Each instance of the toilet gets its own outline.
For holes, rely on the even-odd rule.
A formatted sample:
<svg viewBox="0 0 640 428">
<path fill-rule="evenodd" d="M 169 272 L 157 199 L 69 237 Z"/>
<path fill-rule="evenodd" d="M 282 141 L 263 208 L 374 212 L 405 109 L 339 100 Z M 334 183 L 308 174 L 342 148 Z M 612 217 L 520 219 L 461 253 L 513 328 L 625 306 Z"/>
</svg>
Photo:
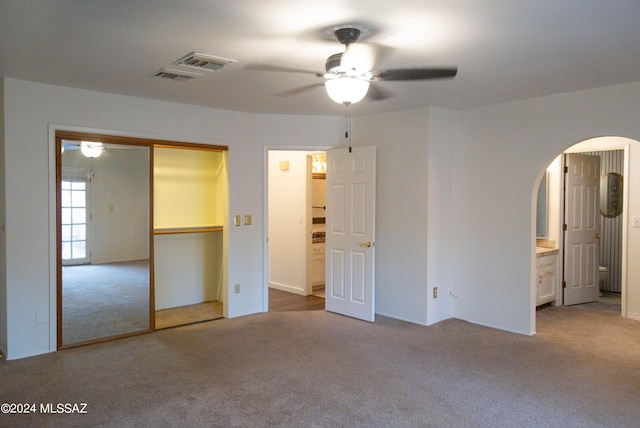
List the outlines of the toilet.
<svg viewBox="0 0 640 428">
<path fill-rule="evenodd" d="M 599 266 L 599 282 L 605 281 L 608 280 L 608 268 L 603 266 Z M 599 289 L 603 289 L 602 285 L 600 285 Z"/>
</svg>

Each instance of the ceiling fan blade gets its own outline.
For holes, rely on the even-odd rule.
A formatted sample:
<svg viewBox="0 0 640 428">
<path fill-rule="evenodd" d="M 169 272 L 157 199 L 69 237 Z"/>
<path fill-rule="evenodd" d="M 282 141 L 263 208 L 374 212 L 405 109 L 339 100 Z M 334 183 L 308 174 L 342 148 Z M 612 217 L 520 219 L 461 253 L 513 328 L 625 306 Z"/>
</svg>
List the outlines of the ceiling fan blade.
<svg viewBox="0 0 640 428">
<path fill-rule="evenodd" d="M 274 94 L 274 96 L 281 97 L 287 97 L 297 95 L 308 92 L 318 87 L 322 87 L 325 85 L 322 83 L 317 83 L 313 84 L 300 87 L 289 90 L 284 91 Z"/>
<path fill-rule="evenodd" d="M 314 71 L 299 69 L 284 67 L 270 65 L 260 64 L 248 64 L 245 68 L 245 70 L 260 71 L 284 72 L 295 73 L 312 74 L 318 77 L 323 77 L 323 74 Z"/>
<path fill-rule="evenodd" d="M 456 76 L 457 72 L 457 68 L 453 67 L 454 68 L 425 68 L 403 69 L 379 70 L 371 71 L 371 81 L 395 81 L 418 80 L 423 80 L 443 78 L 452 78 Z"/>
<path fill-rule="evenodd" d="M 373 101 L 379 101 L 391 98 L 395 95 L 392 92 L 386 89 L 372 83 L 369 88 L 366 97 Z"/>
</svg>

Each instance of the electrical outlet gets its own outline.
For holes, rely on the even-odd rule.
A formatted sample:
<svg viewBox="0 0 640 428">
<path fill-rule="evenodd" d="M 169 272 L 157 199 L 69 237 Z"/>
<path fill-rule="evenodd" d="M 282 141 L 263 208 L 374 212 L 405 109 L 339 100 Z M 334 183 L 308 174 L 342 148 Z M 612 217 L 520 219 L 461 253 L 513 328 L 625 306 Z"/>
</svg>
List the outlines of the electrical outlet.
<svg viewBox="0 0 640 428">
<path fill-rule="evenodd" d="M 434 299 L 438 298 L 438 287 L 433 287 L 433 297 Z"/>
<path fill-rule="evenodd" d="M 239 215 L 235 215 L 234 218 L 234 226 L 240 226 L 241 224 L 241 216 Z"/>
<path fill-rule="evenodd" d="M 240 284 L 235 284 L 234 287 L 234 292 L 235 294 L 239 294 L 240 292 Z"/>
</svg>

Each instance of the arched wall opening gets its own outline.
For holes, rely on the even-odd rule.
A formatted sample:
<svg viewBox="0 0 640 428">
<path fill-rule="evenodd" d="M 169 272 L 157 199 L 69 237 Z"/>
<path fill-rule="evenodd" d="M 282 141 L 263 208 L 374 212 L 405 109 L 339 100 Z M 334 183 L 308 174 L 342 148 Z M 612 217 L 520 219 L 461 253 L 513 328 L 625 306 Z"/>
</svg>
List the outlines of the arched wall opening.
<svg viewBox="0 0 640 428">
<path fill-rule="evenodd" d="M 640 183 L 637 177 L 640 175 L 640 142 L 624 137 L 608 136 L 591 138 L 569 146 L 546 163 L 541 169 L 535 181 L 532 191 L 532 224 L 531 231 L 534 250 L 532 254 L 531 304 L 533 315 L 539 302 L 539 286 L 541 278 L 538 264 L 539 245 L 547 245 L 558 250 L 558 267 L 553 300 L 545 303 L 556 305 L 563 305 L 563 262 L 564 234 L 563 230 L 564 200 L 563 153 L 605 152 L 618 150 L 624 152 L 623 169 L 623 207 L 621 215 L 622 220 L 620 277 L 621 289 L 621 315 L 626 318 L 640 320 L 640 270 L 628 263 L 640 249 L 640 229 L 633 224 L 640 222 Z M 540 206 L 538 189 L 546 184 L 547 192 L 546 207 L 548 235 L 544 237 L 538 237 L 537 220 Z M 533 321 L 535 330 L 535 315 Z"/>
</svg>

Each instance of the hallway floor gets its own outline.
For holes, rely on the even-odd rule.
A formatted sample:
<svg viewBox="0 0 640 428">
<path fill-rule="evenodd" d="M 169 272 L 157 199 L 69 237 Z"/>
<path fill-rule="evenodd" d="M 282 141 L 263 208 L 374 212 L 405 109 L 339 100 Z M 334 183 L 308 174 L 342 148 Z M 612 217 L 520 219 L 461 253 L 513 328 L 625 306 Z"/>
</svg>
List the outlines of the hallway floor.
<svg viewBox="0 0 640 428">
<path fill-rule="evenodd" d="M 277 312 L 290 311 L 299 311 L 324 310 L 325 306 L 325 302 L 324 298 L 313 296 L 304 296 L 275 289 L 269 287 L 269 311 Z"/>
</svg>

